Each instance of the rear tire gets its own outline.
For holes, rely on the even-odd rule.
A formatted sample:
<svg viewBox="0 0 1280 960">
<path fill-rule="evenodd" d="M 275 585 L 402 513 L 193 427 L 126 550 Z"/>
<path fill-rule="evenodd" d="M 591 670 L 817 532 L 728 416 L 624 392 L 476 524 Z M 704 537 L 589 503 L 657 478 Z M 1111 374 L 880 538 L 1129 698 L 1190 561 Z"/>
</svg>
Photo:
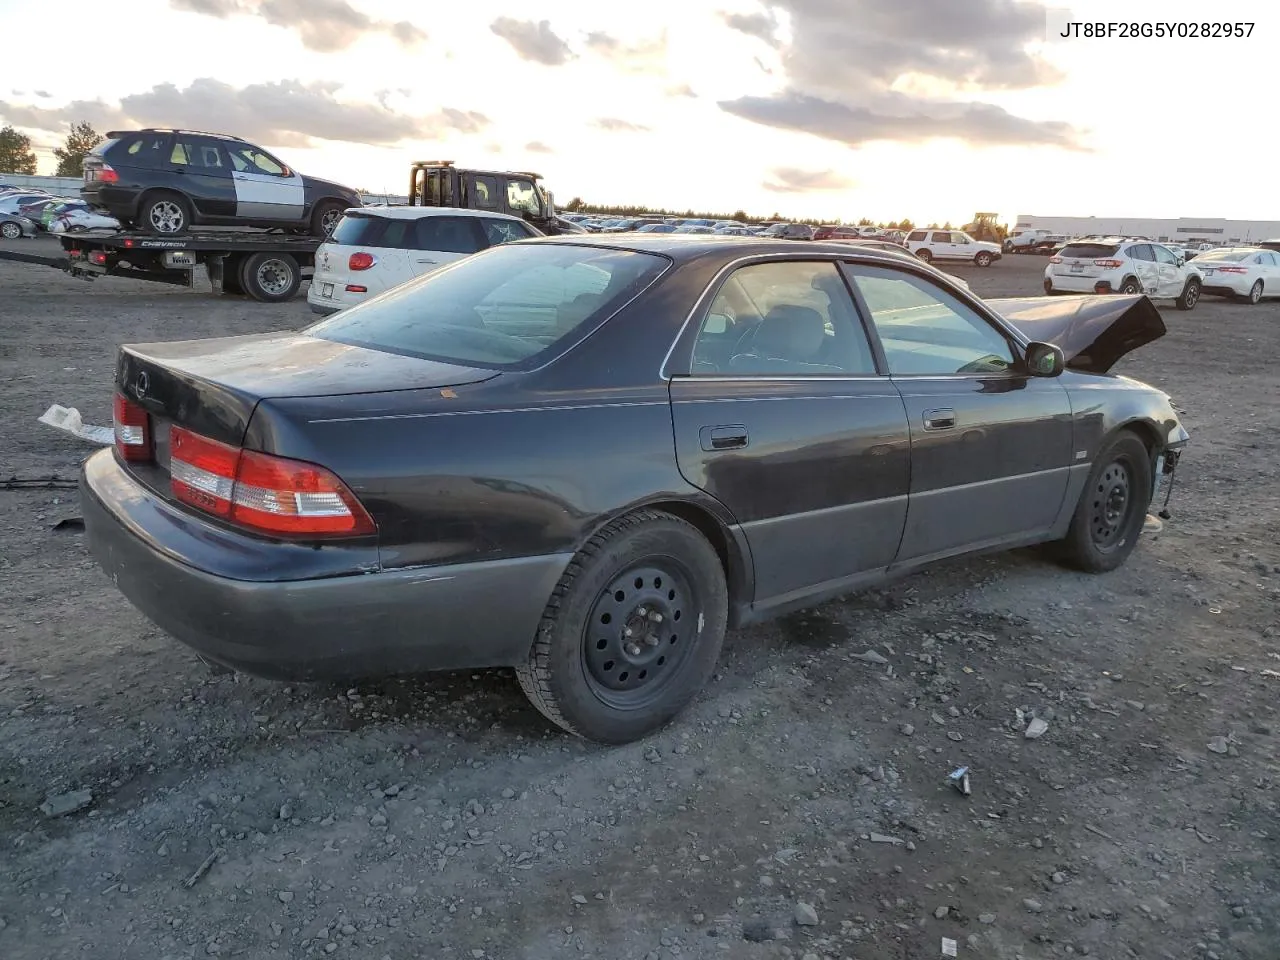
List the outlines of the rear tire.
<svg viewBox="0 0 1280 960">
<path fill-rule="evenodd" d="M 190 229 L 192 222 L 191 206 L 185 198 L 175 192 L 159 191 L 146 195 L 140 205 L 135 222 L 139 229 L 147 233 L 159 235 L 172 235 L 186 232 Z"/>
<path fill-rule="evenodd" d="M 326 239 L 341 219 L 346 208 L 344 204 L 334 201 L 322 201 L 312 214 L 310 232 L 314 236 Z"/>
<path fill-rule="evenodd" d="M 1120 288 L 1119 293 L 1123 295 L 1137 295 L 1143 293 L 1142 286 L 1136 278 L 1130 277 L 1124 280 Z"/>
<path fill-rule="evenodd" d="M 933 259 L 931 251 L 926 248 L 921 248 L 916 254 L 917 257 L 924 262 L 931 263 Z"/>
<path fill-rule="evenodd" d="M 10 240 L 21 238 L 23 231 L 21 226 L 17 223 L 9 221 L 0 224 L 0 237 Z"/>
<path fill-rule="evenodd" d="M 248 296 L 261 302 L 275 303 L 288 301 L 297 294 L 302 280 L 301 269 L 296 259 L 288 254 L 261 252 L 245 258 L 240 268 L 240 285 Z"/>
<path fill-rule="evenodd" d="M 983 251 L 975 255 L 974 261 L 977 267 L 989 267 L 993 261 L 993 256 L 989 252 Z"/>
<path fill-rule="evenodd" d="M 1255 282 L 1246 298 L 1249 305 L 1257 305 L 1262 300 L 1264 289 L 1264 284 L 1261 279 Z"/>
<path fill-rule="evenodd" d="M 1142 531 L 1152 494 L 1152 464 L 1150 452 L 1138 437 L 1129 431 L 1122 431 L 1109 441 L 1099 453 L 1091 470 L 1065 538 L 1058 545 L 1060 558 L 1070 566 L 1091 573 L 1108 572 L 1121 566 L 1132 552 Z"/>
<path fill-rule="evenodd" d="M 1054 295 L 1054 288 L 1052 282 L 1046 279 L 1043 283 L 1043 288 L 1046 296 L 1050 296 Z"/>
<path fill-rule="evenodd" d="M 1182 293 L 1175 301 L 1175 305 L 1179 310 L 1190 311 L 1195 307 L 1199 299 L 1201 291 L 1201 285 L 1199 281 L 1194 278 L 1189 278 Z"/>
<path fill-rule="evenodd" d="M 527 662 L 516 669 L 518 681 L 533 705 L 551 721 L 572 734 L 602 743 L 619 744 L 639 739 L 667 724 L 693 700 L 714 671 L 727 626 L 728 593 L 723 566 L 714 548 L 691 524 L 665 513 L 644 509 L 613 521 L 592 538 L 572 560 L 548 602 Z"/>
</svg>

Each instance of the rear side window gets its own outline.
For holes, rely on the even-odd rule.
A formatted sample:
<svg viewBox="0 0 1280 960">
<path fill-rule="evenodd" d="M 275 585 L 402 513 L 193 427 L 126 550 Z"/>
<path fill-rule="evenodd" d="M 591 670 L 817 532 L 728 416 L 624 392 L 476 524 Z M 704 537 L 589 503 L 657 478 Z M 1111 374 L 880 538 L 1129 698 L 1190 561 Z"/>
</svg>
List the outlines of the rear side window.
<svg viewBox="0 0 1280 960">
<path fill-rule="evenodd" d="M 913 231 L 908 235 L 908 240 L 916 242 L 923 241 L 926 239 L 927 233 L 924 231 Z"/>
<path fill-rule="evenodd" d="M 1149 261 L 1154 262 L 1156 258 L 1151 246 L 1147 244 L 1137 244 L 1128 248 L 1127 254 L 1130 258 L 1143 261 Z"/>
<path fill-rule="evenodd" d="M 646 253 L 563 244 L 504 244 L 402 285 L 306 329 L 310 336 L 396 354 L 498 369 L 528 369 L 581 331 L 592 329 L 660 277 L 669 262 L 666 258 Z"/>
<path fill-rule="evenodd" d="M 1114 256 L 1119 251 L 1119 245 L 1113 244 L 1089 243 L 1069 243 L 1061 249 L 1060 256 L 1067 258 L 1080 258 L 1084 259 L 1107 258 Z"/>
<path fill-rule="evenodd" d="M 161 134 L 132 134 L 115 141 L 107 141 L 92 150 L 90 154 L 104 157 L 108 162 L 154 169 L 165 165 L 170 149 L 169 136 Z M 106 157 L 109 150 L 111 157 Z"/>
<path fill-rule="evenodd" d="M 439 216 L 427 216 L 414 221 L 413 248 L 419 250 L 468 254 L 475 253 L 483 247 L 474 218 Z"/>
<path fill-rule="evenodd" d="M 937 231 L 933 233 L 932 238 L 933 242 L 938 243 L 949 243 L 953 242 L 951 232 Z"/>
</svg>

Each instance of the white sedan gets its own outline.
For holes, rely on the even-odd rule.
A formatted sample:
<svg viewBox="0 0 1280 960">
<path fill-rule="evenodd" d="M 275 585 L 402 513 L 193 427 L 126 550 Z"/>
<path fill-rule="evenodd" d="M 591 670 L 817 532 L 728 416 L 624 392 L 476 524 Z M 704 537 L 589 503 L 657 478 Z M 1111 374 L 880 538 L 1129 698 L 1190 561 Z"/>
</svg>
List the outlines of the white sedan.
<svg viewBox="0 0 1280 960">
<path fill-rule="evenodd" d="M 1257 305 L 1264 297 L 1280 297 L 1280 255 L 1272 251 L 1254 247 L 1219 248 L 1200 254 L 1194 261 L 1203 277 L 1202 293 L 1243 299 Z"/>
<path fill-rule="evenodd" d="M 121 230 L 121 223 L 116 218 L 85 209 L 72 208 L 64 211 L 51 219 L 47 227 L 48 233 L 77 233 L 89 230 L 102 229 Z"/>
</svg>

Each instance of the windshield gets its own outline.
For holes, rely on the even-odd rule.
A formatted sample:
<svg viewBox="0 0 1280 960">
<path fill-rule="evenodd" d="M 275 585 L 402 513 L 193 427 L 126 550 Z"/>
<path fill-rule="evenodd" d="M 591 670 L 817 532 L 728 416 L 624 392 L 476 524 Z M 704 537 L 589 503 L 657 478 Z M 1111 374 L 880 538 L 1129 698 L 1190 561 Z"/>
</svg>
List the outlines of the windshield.
<svg viewBox="0 0 1280 960">
<path fill-rule="evenodd" d="M 1239 262 L 1247 259 L 1255 255 L 1259 251 L 1253 250 L 1218 250 L 1202 253 L 1196 259 L 1197 262 L 1216 260 Z"/>
<path fill-rule="evenodd" d="M 435 273 L 428 274 L 342 312 L 305 330 L 310 336 L 396 354 L 498 369 L 522 369 L 538 365 L 540 358 L 582 328 L 591 329 L 652 283 L 670 262 L 654 254 L 564 244 L 520 243 L 495 247 Z"/>
</svg>

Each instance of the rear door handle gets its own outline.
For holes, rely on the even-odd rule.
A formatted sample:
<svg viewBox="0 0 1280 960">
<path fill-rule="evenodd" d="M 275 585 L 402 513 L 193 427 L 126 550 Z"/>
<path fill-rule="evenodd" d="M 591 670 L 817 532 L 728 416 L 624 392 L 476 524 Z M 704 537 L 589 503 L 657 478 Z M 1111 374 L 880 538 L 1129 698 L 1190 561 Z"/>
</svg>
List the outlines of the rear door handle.
<svg viewBox="0 0 1280 960">
<path fill-rule="evenodd" d="M 950 408 L 939 408 L 924 411 L 923 416 L 924 430 L 943 430 L 955 428 L 956 423 L 955 410 Z"/>
<path fill-rule="evenodd" d="M 420 259 L 415 262 L 422 264 L 433 264 L 438 262 L 435 260 L 425 259 Z"/>
<path fill-rule="evenodd" d="M 748 446 L 749 438 L 747 428 L 743 425 L 722 425 L 718 426 L 705 426 L 700 429 L 700 436 L 701 448 L 705 451 L 719 451 L 744 448 Z"/>
</svg>

